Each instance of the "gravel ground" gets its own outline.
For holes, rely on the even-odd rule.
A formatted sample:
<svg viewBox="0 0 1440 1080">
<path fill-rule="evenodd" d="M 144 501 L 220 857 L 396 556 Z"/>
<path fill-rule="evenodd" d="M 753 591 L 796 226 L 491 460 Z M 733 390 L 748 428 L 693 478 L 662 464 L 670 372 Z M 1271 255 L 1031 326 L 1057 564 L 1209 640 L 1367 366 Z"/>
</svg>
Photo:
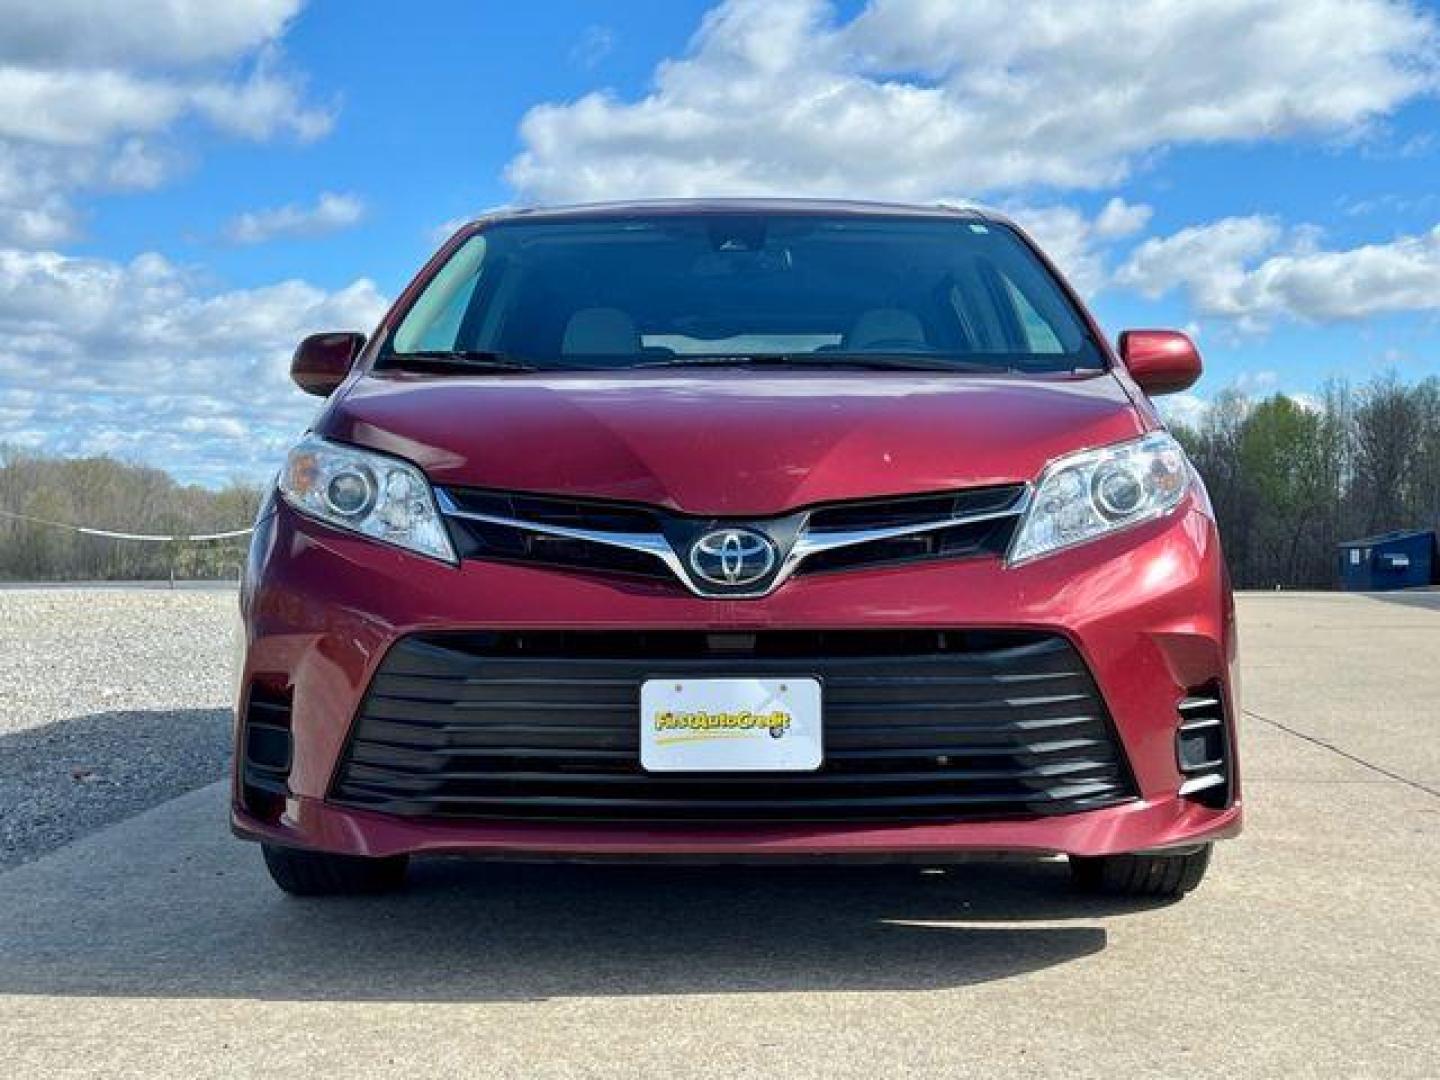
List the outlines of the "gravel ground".
<svg viewBox="0 0 1440 1080">
<path fill-rule="evenodd" d="M 0 868 L 26 861 L 90 831 L 223 777 L 228 759 L 230 671 L 236 597 L 233 590 L 159 590 L 91 588 L 0 589 Z"/>
</svg>

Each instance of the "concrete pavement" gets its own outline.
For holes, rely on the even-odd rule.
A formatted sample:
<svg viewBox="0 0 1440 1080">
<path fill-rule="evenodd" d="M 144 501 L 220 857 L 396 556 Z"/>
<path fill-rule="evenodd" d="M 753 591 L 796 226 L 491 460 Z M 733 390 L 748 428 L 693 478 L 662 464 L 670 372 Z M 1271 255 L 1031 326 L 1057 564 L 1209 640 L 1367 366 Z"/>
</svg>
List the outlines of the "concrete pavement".
<svg viewBox="0 0 1440 1080">
<path fill-rule="evenodd" d="M 207 786 L 0 875 L 0 1074 L 18 1076 L 214 1076 L 815 1077 L 940 1076 L 1433 1077 L 1440 1073 L 1440 800 L 1435 743 L 1440 722 L 1440 611 L 1357 596 L 1261 596 L 1241 599 L 1248 712 L 1243 729 L 1249 825 L 1244 838 L 1221 847 L 1202 889 L 1176 906 L 1128 907 L 1075 898 L 1060 864 L 854 869 L 691 869 L 421 864 L 404 896 L 339 902 L 283 899 L 265 880 L 256 851 L 224 833 L 222 788 Z"/>
</svg>

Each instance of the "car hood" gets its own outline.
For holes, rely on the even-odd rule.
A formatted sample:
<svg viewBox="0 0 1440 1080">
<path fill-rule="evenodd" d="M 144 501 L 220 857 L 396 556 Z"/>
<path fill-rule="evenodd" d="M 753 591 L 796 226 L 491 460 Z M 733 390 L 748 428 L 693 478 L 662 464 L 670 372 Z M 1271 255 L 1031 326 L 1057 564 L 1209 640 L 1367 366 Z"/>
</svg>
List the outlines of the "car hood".
<svg viewBox="0 0 1440 1080">
<path fill-rule="evenodd" d="M 410 459 L 439 484 L 612 498 L 658 505 L 693 514 L 759 516 L 826 501 L 932 491 L 1033 479 L 1049 459 L 1073 450 L 1119 441 L 1142 433 L 1144 424 L 1121 385 L 1112 375 L 1042 377 L 861 373 L 756 372 L 730 369 L 703 373 L 646 371 L 462 377 L 389 373 L 362 376 L 329 406 L 315 426 L 319 434 Z"/>
</svg>

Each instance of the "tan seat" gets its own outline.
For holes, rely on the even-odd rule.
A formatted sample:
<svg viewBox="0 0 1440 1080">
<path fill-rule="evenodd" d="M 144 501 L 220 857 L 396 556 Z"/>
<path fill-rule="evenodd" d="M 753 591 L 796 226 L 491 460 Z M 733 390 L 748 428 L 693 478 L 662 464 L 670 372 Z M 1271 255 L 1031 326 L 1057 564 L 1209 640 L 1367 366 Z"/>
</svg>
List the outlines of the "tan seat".
<svg viewBox="0 0 1440 1080">
<path fill-rule="evenodd" d="M 842 342 L 842 347 L 849 350 L 860 351 L 882 347 L 902 349 L 929 349 L 929 344 L 926 339 L 922 323 L 914 313 L 904 309 L 889 307 L 866 310 L 859 316 Z"/>
<path fill-rule="evenodd" d="M 596 306 L 577 310 L 567 322 L 562 341 L 562 353 L 568 355 L 635 355 L 641 351 L 640 335 L 633 319 L 622 309 Z"/>
</svg>

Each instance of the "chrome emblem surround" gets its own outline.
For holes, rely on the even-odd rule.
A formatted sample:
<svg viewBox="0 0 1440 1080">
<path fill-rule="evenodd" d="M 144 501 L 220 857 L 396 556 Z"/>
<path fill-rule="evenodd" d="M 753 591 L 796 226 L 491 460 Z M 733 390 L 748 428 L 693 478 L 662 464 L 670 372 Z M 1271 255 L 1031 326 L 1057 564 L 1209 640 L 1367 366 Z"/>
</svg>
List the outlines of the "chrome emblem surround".
<svg viewBox="0 0 1440 1080">
<path fill-rule="evenodd" d="M 699 580 L 723 587 L 741 587 L 757 583 L 771 574 L 779 560 L 776 545 L 766 536 L 751 529 L 728 527 L 707 532 L 696 539 L 689 548 L 688 565 Z"/>
</svg>

